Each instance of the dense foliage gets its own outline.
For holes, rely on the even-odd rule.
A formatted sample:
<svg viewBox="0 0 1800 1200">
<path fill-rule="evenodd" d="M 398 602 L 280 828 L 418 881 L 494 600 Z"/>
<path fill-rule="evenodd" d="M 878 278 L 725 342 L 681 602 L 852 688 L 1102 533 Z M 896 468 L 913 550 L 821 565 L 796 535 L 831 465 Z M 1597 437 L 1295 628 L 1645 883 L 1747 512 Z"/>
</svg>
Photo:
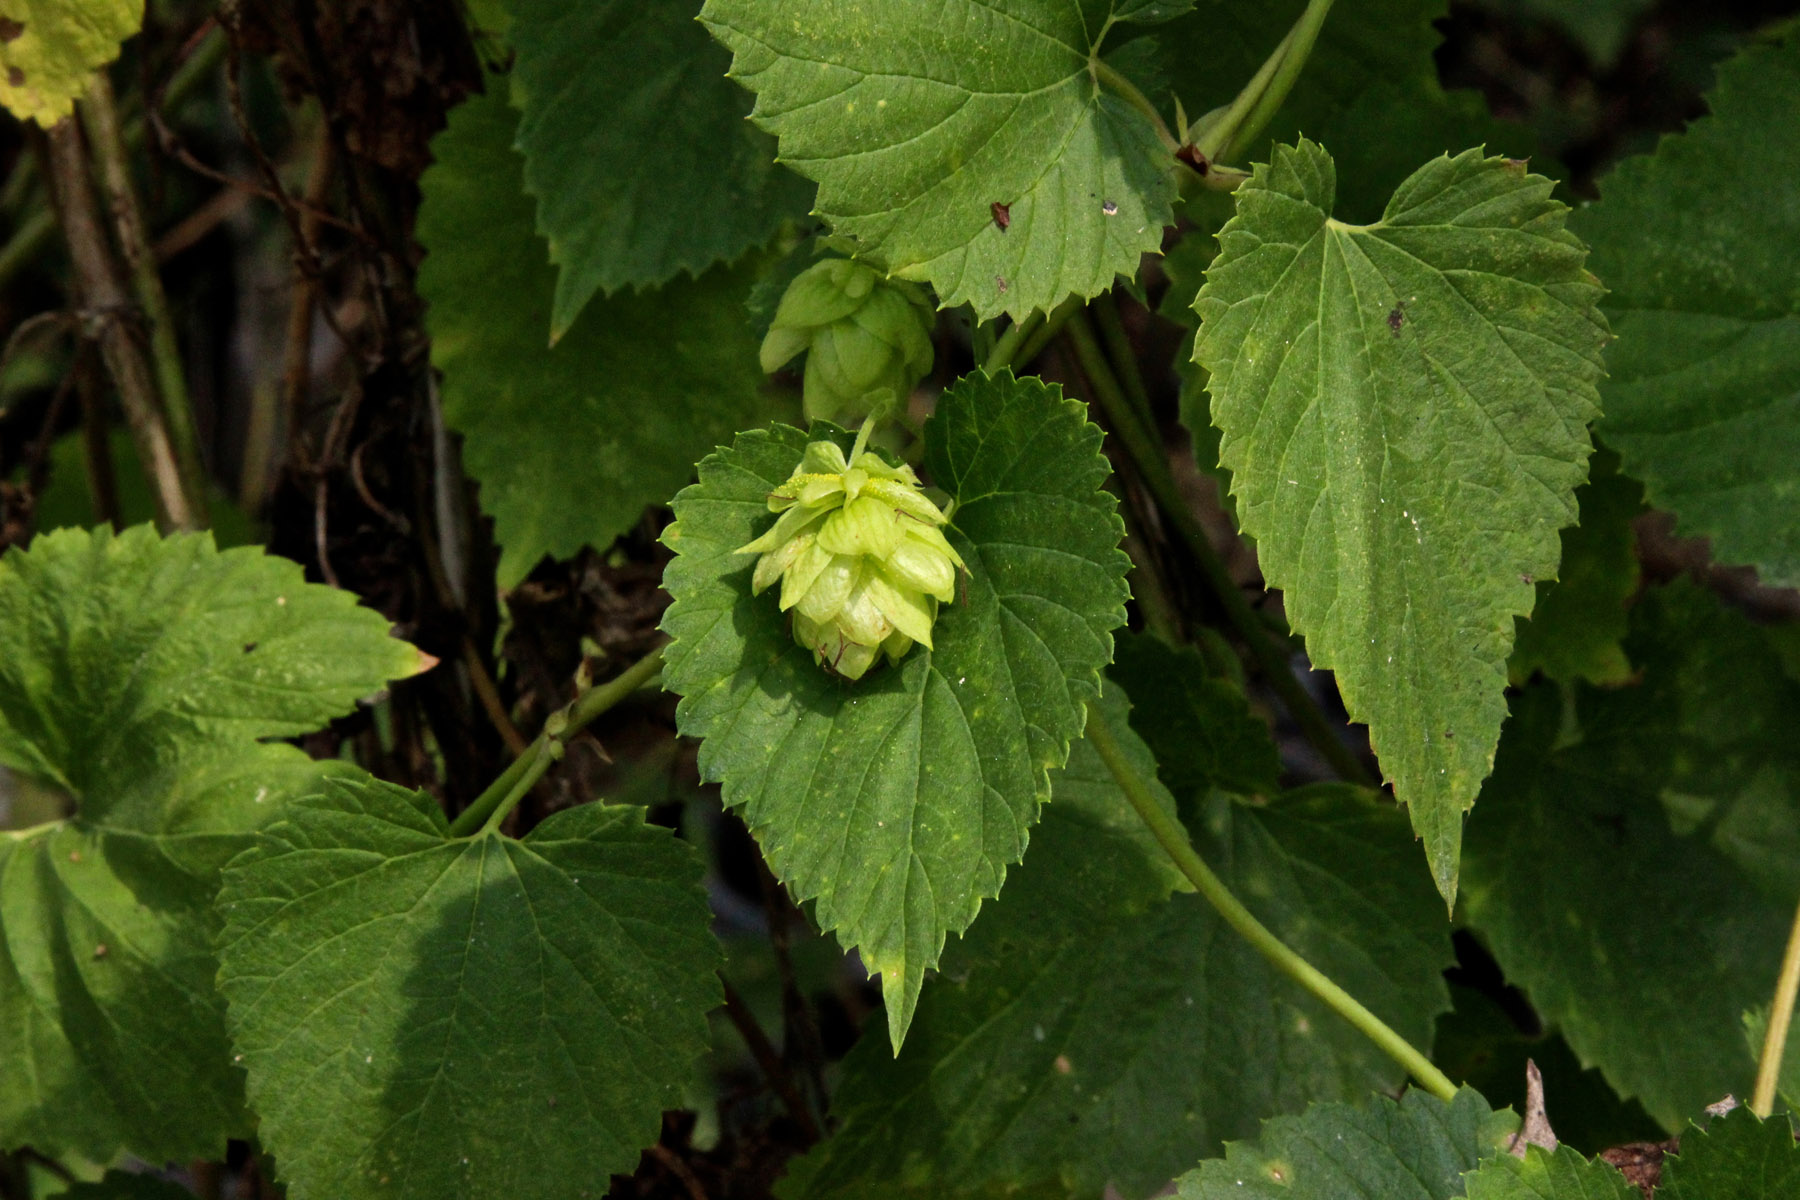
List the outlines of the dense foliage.
<svg viewBox="0 0 1800 1200">
<path fill-rule="evenodd" d="M 1800 339 L 1800 18 L 1725 3 L 1703 23 L 1636 0 L 1457 6 L 1425 0 L 298 0 L 0 0 L 6 242 L 0 261 L 0 1198 L 961 1197 L 1791 1200 L 1800 1193 L 1800 1036 L 1789 1038 L 1800 967 Z M 1578 61 L 1595 88 L 1660 54 L 1689 65 L 1696 110 L 1570 135 L 1578 105 L 1490 105 L 1442 83 L 1499 48 Z"/>
</svg>

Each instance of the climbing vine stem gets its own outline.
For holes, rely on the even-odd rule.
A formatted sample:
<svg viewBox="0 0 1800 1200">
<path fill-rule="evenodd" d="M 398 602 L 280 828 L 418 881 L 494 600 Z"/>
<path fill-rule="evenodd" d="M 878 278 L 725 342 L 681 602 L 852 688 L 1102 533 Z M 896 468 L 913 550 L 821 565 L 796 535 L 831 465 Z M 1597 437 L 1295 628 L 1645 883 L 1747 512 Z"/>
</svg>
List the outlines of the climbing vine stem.
<svg viewBox="0 0 1800 1200">
<path fill-rule="evenodd" d="M 1458 1087 L 1412 1044 L 1277 937 L 1247 909 L 1195 851 L 1183 827 L 1157 801 L 1144 778 L 1123 755 L 1112 729 L 1097 706 L 1087 707 L 1086 739 L 1103 761 L 1131 805 L 1176 866 L 1233 930 L 1284 974 L 1332 1009 L 1405 1069 L 1424 1088 L 1447 1102 L 1455 1096 Z"/>
<path fill-rule="evenodd" d="M 658 647 L 630 666 L 617 677 L 582 693 L 569 705 L 550 716 L 536 739 L 450 824 L 451 835 L 459 837 L 495 829 L 560 757 L 566 741 L 630 694 L 654 680 L 662 669 L 663 648 Z"/>
</svg>

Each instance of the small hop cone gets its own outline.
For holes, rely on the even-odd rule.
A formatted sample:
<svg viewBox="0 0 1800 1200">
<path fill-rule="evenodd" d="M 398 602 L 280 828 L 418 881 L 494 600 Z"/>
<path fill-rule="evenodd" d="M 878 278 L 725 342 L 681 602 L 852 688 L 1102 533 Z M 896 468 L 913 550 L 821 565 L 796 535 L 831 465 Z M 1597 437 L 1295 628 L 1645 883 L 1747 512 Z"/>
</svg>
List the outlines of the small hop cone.
<svg viewBox="0 0 1800 1200">
<path fill-rule="evenodd" d="M 830 440 L 810 443 L 798 468 L 769 497 L 768 508 L 781 516 L 768 531 L 736 552 L 761 554 L 753 575 L 753 593 L 760 594 L 779 581 L 781 611 L 792 613 L 793 636 L 825 668 L 852 680 L 862 677 L 882 654 L 895 663 L 917 642 L 929 646 L 939 603 L 953 600 L 962 560 L 941 532 L 949 518 L 924 493 L 910 466 L 893 467 L 864 447 L 870 426 L 866 426 L 850 456 Z"/>
<path fill-rule="evenodd" d="M 848 423 L 888 403 L 901 403 L 932 367 L 934 356 L 931 333 L 935 317 L 928 297 L 918 284 L 888 278 L 864 264 L 846 259 L 827 259 L 808 268 L 793 280 L 783 295 L 760 352 L 762 368 L 771 374 L 803 352 L 807 355 L 803 383 L 803 404 L 808 419 Z"/>
</svg>

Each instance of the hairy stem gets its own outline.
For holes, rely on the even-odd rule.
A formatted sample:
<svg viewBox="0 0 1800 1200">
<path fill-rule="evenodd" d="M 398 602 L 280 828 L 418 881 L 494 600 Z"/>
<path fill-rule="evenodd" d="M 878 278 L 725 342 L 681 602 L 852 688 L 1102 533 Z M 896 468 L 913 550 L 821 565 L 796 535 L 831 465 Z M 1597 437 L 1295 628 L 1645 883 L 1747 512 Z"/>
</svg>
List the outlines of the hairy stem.
<svg viewBox="0 0 1800 1200">
<path fill-rule="evenodd" d="M 662 647 L 658 647 L 630 666 L 618 676 L 581 694 L 570 704 L 547 719 L 544 728 L 527 748 L 450 825 L 451 836 L 461 837 L 497 828 L 557 759 L 566 740 L 656 677 L 662 668 Z"/>
<path fill-rule="evenodd" d="M 1152 498 L 1186 544 L 1231 623 L 1256 658 L 1269 683 L 1307 739 L 1343 780 L 1372 788 L 1376 783 L 1290 669 L 1289 656 L 1244 596 L 1178 490 L 1155 434 L 1140 425 L 1102 353 L 1091 327 L 1083 316 L 1074 316 L 1067 322 L 1066 335 L 1096 398 Z"/>
<path fill-rule="evenodd" d="M 1124 756 L 1109 724 L 1096 706 L 1088 706 L 1086 738 L 1104 762 L 1128 800 L 1175 865 L 1219 915 L 1265 959 L 1347 1021 L 1407 1071 L 1424 1088 L 1447 1102 L 1455 1096 L 1458 1087 L 1414 1046 L 1323 973 L 1278 938 L 1251 913 L 1197 853 L 1182 826 L 1159 805 L 1146 782 Z"/>
<path fill-rule="evenodd" d="M 1195 139 L 1196 148 L 1208 162 L 1231 161 L 1251 145 L 1280 108 L 1304 67 L 1334 0 L 1312 0 L 1280 44 L 1219 117 L 1207 124 Z"/>
<path fill-rule="evenodd" d="M 86 95 L 79 101 L 82 123 L 89 139 L 125 266 L 130 275 L 133 292 L 148 327 L 150 356 L 165 421 L 184 485 L 189 489 L 188 502 L 200 524 L 207 521 L 204 475 L 184 366 L 166 296 L 131 174 L 111 83 L 104 71 L 96 72 Z"/>
<path fill-rule="evenodd" d="M 1750 1109 L 1760 1118 L 1767 1118 L 1772 1112 L 1778 1089 L 1788 1034 L 1800 988 L 1800 908 L 1797 908 L 1782 962 L 1764 1039 Z"/>
</svg>

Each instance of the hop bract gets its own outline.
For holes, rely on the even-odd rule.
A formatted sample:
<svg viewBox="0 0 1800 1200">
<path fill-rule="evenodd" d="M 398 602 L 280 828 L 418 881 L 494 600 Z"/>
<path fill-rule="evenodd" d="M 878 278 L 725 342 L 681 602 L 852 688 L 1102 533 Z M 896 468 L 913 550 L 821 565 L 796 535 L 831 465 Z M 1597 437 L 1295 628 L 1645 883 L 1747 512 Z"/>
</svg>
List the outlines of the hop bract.
<svg viewBox="0 0 1800 1200">
<path fill-rule="evenodd" d="M 764 372 L 775 372 L 803 351 L 807 353 L 803 389 L 804 409 L 808 419 L 850 423 L 888 402 L 901 403 L 931 368 L 934 356 L 931 335 L 935 315 L 925 291 L 914 283 L 886 278 L 877 270 L 849 259 L 831 259 L 814 264 L 795 278 L 784 293 L 759 355 Z"/>
<path fill-rule="evenodd" d="M 895 663 L 917 642 L 929 646 L 938 603 L 953 600 L 962 560 L 941 532 L 949 517 L 928 498 L 910 467 L 894 467 L 864 448 L 867 425 L 848 459 L 838 444 L 828 441 L 811 442 L 794 474 L 770 494 L 768 508 L 782 515 L 768 532 L 737 551 L 762 554 L 753 575 L 753 592 L 759 594 L 780 580 L 780 609 L 791 612 L 793 636 L 827 669 L 853 680 L 862 677 L 882 653 Z"/>
</svg>

